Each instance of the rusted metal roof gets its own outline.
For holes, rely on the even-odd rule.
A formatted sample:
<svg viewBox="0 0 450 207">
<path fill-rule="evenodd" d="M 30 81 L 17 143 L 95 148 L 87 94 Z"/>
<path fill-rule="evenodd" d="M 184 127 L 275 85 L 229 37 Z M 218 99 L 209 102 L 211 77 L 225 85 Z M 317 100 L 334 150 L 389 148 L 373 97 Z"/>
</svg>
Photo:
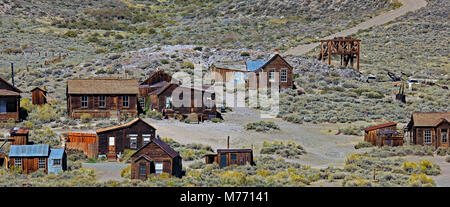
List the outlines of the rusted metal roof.
<svg viewBox="0 0 450 207">
<path fill-rule="evenodd" d="M 20 127 L 21 128 L 16 127 L 11 129 L 10 129 L 9 133 L 12 135 L 27 135 L 29 133 L 29 129 L 28 128 Z"/>
<path fill-rule="evenodd" d="M 2 89 L 0 89 L 0 96 L 20 96 L 20 93 L 14 91 Z"/>
<path fill-rule="evenodd" d="M 386 123 L 382 124 L 369 127 L 368 127 L 363 130 L 367 131 L 365 132 L 375 130 L 382 128 L 394 126 L 398 125 L 394 122 L 388 122 L 390 123 Z"/>
<path fill-rule="evenodd" d="M 138 87 L 139 89 L 138 79 L 129 79 L 107 78 L 101 78 L 99 79 L 68 79 L 68 93 L 71 94 L 138 94 L 139 92 Z"/>
</svg>

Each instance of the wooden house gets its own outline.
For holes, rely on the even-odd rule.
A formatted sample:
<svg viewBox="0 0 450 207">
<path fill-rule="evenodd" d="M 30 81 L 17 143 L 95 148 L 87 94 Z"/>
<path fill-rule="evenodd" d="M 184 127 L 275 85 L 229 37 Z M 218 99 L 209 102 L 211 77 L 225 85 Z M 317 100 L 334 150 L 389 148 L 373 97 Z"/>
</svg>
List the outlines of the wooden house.
<svg viewBox="0 0 450 207">
<path fill-rule="evenodd" d="M 47 92 L 45 86 L 43 87 L 35 87 L 35 88 L 31 90 L 32 96 L 32 104 L 35 105 L 43 105 L 47 103 Z"/>
<path fill-rule="evenodd" d="M 272 83 L 277 82 L 279 85 L 280 90 L 283 89 L 290 89 L 294 88 L 293 67 L 282 57 L 277 53 L 268 60 L 266 61 L 246 61 L 246 67 L 247 73 L 254 72 L 258 81 L 257 82 L 257 87 L 260 88 L 263 86 L 259 81 L 259 76 L 261 72 L 266 74 L 267 82 L 267 87 L 270 88 Z M 278 73 L 278 80 L 275 80 L 275 73 Z"/>
<path fill-rule="evenodd" d="M 209 89 L 205 87 L 201 88 L 187 87 L 176 84 L 171 83 L 168 84 L 156 93 L 154 99 L 153 97 L 154 102 L 155 110 L 162 112 L 164 117 L 172 117 L 177 114 L 185 115 L 192 114 L 197 114 L 199 120 L 206 120 L 214 118 L 217 116 L 215 101 L 215 95 L 214 90 Z M 190 98 L 187 100 L 185 100 L 184 94 L 190 91 Z M 177 88 L 180 93 L 173 93 Z"/>
<path fill-rule="evenodd" d="M 403 145 L 403 136 L 402 134 L 397 132 L 396 130 L 398 125 L 394 122 L 388 122 L 390 123 L 386 123 L 365 128 L 365 134 L 364 141 L 368 142 L 375 146 L 399 146 Z"/>
<path fill-rule="evenodd" d="M 15 120 L 13 121 L 18 122 L 20 119 L 20 102 L 21 94 L 20 96 L 21 91 L 17 88 L 3 79 L 1 77 L 0 79 L 0 122 L 6 122 L 10 120 Z"/>
<path fill-rule="evenodd" d="M 20 128 L 17 127 L 10 130 L 10 139 L 12 140 L 10 144 L 13 145 L 26 145 L 31 144 L 29 141 L 29 130 L 26 128 L 20 127 L 22 128 Z"/>
<path fill-rule="evenodd" d="M 411 118 L 411 119 L 406 128 L 411 144 L 420 145 L 424 145 L 433 146 L 434 148 L 443 147 L 447 147 L 447 149 L 449 145 L 450 117 L 450 112 L 413 112 Z"/>
<path fill-rule="evenodd" d="M 148 179 L 151 175 L 157 175 L 162 173 L 166 173 L 173 176 L 180 177 L 182 176 L 182 159 L 179 154 L 172 148 L 164 142 L 158 138 L 154 138 L 148 143 L 142 147 L 131 156 L 131 179 L 139 179 L 144 180 Z"/>
<path fill-rule="evenodd" d="M 40 169 L 43 169 L 45 173 L 53 173 L 65 170 L 67 165 L 66 163 L 67 161 L 65 157 L 64 149 L 51 149 L 48 144 L 40 144 L 38 145 L 14 145 L 10 146 L 9 157 L 9 168 L 14 167 L 22 169 L 24 173 L 32 173 Z"/>
<path fill-rule="evenodd" d="M 72 79 L 68 80 L 66 93 L 67 97 L 67 108 L 69 116 L 73 118 L 79 118 L 83 114 L 88 114 L 95 118 L 99 118 L 118 117 L 122 115 L 126 115 L 130 117 L 137 116 L 138 112 L 137 96 L 139 92 L 138 87 L 138 80 L 134 79 L 102 78 L 97 78 L 95 79 Z"/>
<path fill-rule="evenodd" d="M 212 73 L 212 77 L 210 78 L 216 82 L 227 82 L 231 77 L 231 80 L 238 83 L 241 82 L 245 82 L 246 78 L 246 74 L 247 70 L 245 69 L 245 65 L 241 66 L 239 65 L 235 65 L 225 64 L 215 63 L 217 64 L 213 64 L 210 66 L 210 70 Z"/>
<path fill-rule="evenodd" d="M 163 71 L 160 70 L 155 72 L 151 72 L 149 78 L 148 78 L 139 85 L 139 103 L 141 108 L 145 111 L 153 109 L 153 105 L 151 105 L 150 96 L 151 96 L 156 93 L 154 92 L 159 90 L 171 82 L 172 78 L 171 76 Z"/>
<path fill-rule="evenodd" d="M 215 163 L 219 164 L 220 168 L 222 168 L 231 165 L 245 165 L 247 164 L 254 165 L 253 156 L 253 150 L 251 149 L 230 149 L 229 146 L 229 137 L 227 140 L 227 149 L 217 149 L 217 154 L 210 154 L 205 156 L 205 162 L 208 164 Z"/>
<path fill-rule="evenodd" d="M 97 136 L 98 151 L 98 155 L 106 155 L 110 159 L 116 159 L 118 155 L 121 155 L 125 149 L 129 149 L 136 150 L 149 143 L 151 139 L 155 138 L 156 130 L 154 127 L 145 121 L 139 118 L 137 118 L 127 123 L 120 125 L 96 130 Z"/>
</svg>

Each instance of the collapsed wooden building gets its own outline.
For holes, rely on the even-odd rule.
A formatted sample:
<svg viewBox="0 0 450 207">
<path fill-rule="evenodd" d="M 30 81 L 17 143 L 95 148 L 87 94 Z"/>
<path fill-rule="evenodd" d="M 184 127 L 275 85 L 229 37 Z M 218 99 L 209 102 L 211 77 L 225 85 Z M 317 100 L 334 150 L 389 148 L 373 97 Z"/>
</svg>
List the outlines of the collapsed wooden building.
<svg viewBox="0 0 450 207">
<path fill-rule="evenodd" d="M 449 147 L 450 116 L 450 112 L 413 112 L 411 116 L 411 120 L 406 127 L 407 135 L 409 138 L 411 144 L 420 145 L 431 146 L 436 149 L 440 147 Z"/>
<path fill-rule="evenodd" d="M 6 122 L 10 120 L 17 122 L 20 120 L 20 104 L 21 94 L 22 92 L 12 84 L 8 83 L 8 82 L 1 78 L 0 79 L 0 122 Z"/>
<path fill-rule="evenodd" d="M 124 115 L 130 117 L 134 117 L 138 115 L 138 108 L 137 99 L 139 91 L 138 80 L 134 79 L 104 78 L 96 78 L 92 79 L 69 79 L 67 83 L 66 95 L 67 97 L 67 108 L 69 116 L 73 118 L 80 118 L 82 114 L 88 114 L 94 118 L 100 118 L 119 117 Z"/>
<path fill-rule="evenodd" d="M 394 122 L 388 122 L 390 123 L 386 123 L 369 127 L 365 128 L 365 134 L 364 141 L 368 142 L 375 146 L 402 146 L 404 137 L 402 133 L 397 131 L 397 124 Z"/>
</svg>

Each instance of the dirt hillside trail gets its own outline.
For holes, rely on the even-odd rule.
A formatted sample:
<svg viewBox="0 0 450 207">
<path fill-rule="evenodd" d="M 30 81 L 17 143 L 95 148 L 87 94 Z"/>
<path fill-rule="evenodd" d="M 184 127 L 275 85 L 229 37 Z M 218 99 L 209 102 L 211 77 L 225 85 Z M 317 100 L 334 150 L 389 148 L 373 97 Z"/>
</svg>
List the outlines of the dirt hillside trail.
<svg viewBox="0 0 450 207">
<path fill-rule="evenodd" d="M 426 6 L 427 4 L 426 0 L 398 0 L 403 4 L 400 8 L 393 10 L 387 12 L 370 19 L 357 25 L 356 26 L 342 31 L 328 36 L 320 39 L 320 40 L 331 39 L 335 37 L 343 37 L 351 35 L 356 33 L 360 30 L 370 29 L 371 27 L 381 25 L 393 20 L 409 12 L 412 12 Z M 295 55 L 297 56 L 305 54 L 312 50 L 321 44 L 318 42 L 308 44 L 304 45 L 300 45 L 296 47 L 291 48 L 282 55 Z"/>
</svg>

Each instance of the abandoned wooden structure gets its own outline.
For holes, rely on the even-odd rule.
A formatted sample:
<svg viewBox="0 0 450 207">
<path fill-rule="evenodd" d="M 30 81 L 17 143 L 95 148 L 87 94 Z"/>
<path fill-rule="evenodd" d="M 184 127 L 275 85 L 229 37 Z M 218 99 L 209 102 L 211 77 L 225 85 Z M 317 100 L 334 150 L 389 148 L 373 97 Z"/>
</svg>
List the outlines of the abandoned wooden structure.
<svg viewBox="0 0 450 207">
<path fill-rule="evenodd" d="M 268 87 L 267 88 L 271 87 L 273 83 L 279 83 L 279 89 L 290 89 L 294 88 L 293 67 L 282 57 L 276 52 L 268 61 L 246 61 L 247 78 L 250 90 L 251 89 L 262 88 Z M 260 77 L 261 73 L 265 74 L 267 86 L 259 81 L 263 78 Z M 255 81 L 248 80 L 252 78 L 252 77 L 256 78 L 256 85 L 250 84 Z M 276 72 L 278 75 L 278 79 L 276 79 Z M 255 76 L 249 75 L 254 73 Z"/>
<path fill-rule="evenodd" d="M 148 78 L 139 85 L 139 102 L 140 106 L 143 110 L 144 111 L 152 110 L 154 107 L 155 102 L 150 100 L 153 95 L 155 94 L 162 88 L 168 84 L 171 83 L 172 77 L 168 74 L 165 72 L 161 70 L 155 72 L 151 72 L 149 78 Z"/>
<path fill-rule="evenodd" d="M 139 92 L 138 89 L 138 80 L 134 79 L 104 78 L 96 78 L 92 79 L 68 79 L 66 94 L 67 96 L 67 108 L 69 116 L 73 118 L 79 118 L 83 114 L 88 114 L 93 118 L 98 118 L 119 117 L 124 116 L 133 117 L 137 116 L 138 112 L 137 97 Z"/>
<path fill-rule="evenodd" d="M 6 122 L 10 120 L 17 122 L 20 120 L 20 105 L 21 91 L 13 85 L 4 80 L 5 79 L 0 78 L 0 122 Z"/>
<path fill-rule="evenodd" d="M 35 105 L 43 105 L 47 103 L 47 92 L 45 86 L 43 87 L 35 87 L 35 88 L 31 90 L 32 96 L 32 104 Z"/>
<path fill-rule="evenodd" d="M 411 144 L 420 145 L 425 145 L 434 147 L 435 149 L 439 147 L 449 147 L 450 116 L 450 112 L 413 112 L 411 116 L 411 120 L 406 127 L 409 137 Z"/>
<path fill-rule="evenodd" d="M 14 145 L 10 146 L 9 157 L 9 167 L 12 168 L 13 167 L 21 169 L 26 174 L 32 173 L 40 169 L 44 170 L 45 173 L 57 173 L 66 170 L 67 166 L 67 161 L 64 149 L 53 149 L 47 144 L 41 144 L 37 145 Z"/>
<path fill-rule="evenodd" d="M 106 155 L 108 159 L 114 160 L 123 153 L 125 149 L 137 150 L 138 149 L 150 142 L 151 139 L 155 138 L 156 130 L 154 127 L 145 121 L 139 118 L 137 118 L 127 123 L 120 125 L 96 130 L 97 135 L 98 151 L 98 155 Z"/>
<path fill-rule="evenodd" d="M 227 143 L 227 149 L 217 149 L 217 154 L 209 154 L 205 156 L 205 163 L 209 164 L 213 163 L 217 163 L 220 167 L 221 168 L 231 165 L 245 165 L 247 164 L 254 165 L 253 156 L 253 150 L 251 149 L 230 149 L 229 146 L 229 138 L 228 136 Z"/>
<path fill-rule="evenodd" d="M 21 127 L 22 128 L 16 127 L 12 129 L 10 129 L 10 139 L 12 140 L 10 143 L 10 145 L 26 145 L 33 144 L 29 142 L 29 129 Z"/>
<path fill-rule="evenodd" d="M 332 55 L 340 55 L 340 65 L 346 67 L 347 67 L 349 62 L 353 68 L 355 59 L 356 59 L 356 68 L 359 72 L 360 52 L 360 44 L 361 40 L 356 39 L 349 37 L 335 37 L 337 38 L 326 40 L 321 40 L 321 44 L 320 46 L 321 50 L 318 59 L 323 62 L 327 61 L 329 65 L 331 65 Z"/>
<path fill-rule="evenodd" d="M 155 110 L 162 112 L 164 117 L 173 117 L 178 114 L 186 116 L 190 114 L 198 114 L 198 120 L 208 120 L 216 117 L 217 115 L 216 107 L 215 102 L 215 95 L 214 90 L 206 87 L 199 88 L 191 87 L 191 88 L 172 83 L 170 83 L 164 87 L 151 98 L 152 104 Z M 186 96 L 190 96 L 188 100 L 185 100 Z M 190 93 L 190 95 L 186 94 Z"/>
<path fill-rule="evenodd" d="M 364 129 L 365 133 L 364 141 L 368 142 L 375 146 L 401 146 L 403 143 L 403 135 L 400 133 L 396 132 L 397 126 L 398 125 L 394 122 L 388 122 L 390 123 L 386 123 L 369 127 L 368 127 Z"/>
<path fill-rule="evenodd" d="M 210 66 L 210 70 L 212 74 L 212 80 L 216 82 L 222 82 L 233 81 L 237 83 L 240 82 L 245 82 L 246 80 L 246 73 L 247 71 L 245 65 L 236 65 L 215 63 Z"/>
<path fill-rule="evenodd" d="M 145 180 L 152 176 L 157 175 L 162 173 L 166 173 L 172 176 L 181 177 L 182 175 L 182 159 L 178 152 L 177 152 L 167 144 L 158 138 L 152 138 L 149 142 L 132 154 L 131 159 L 131 179 L 138 179 Z"/>
<path fill-rule="evenodd" d="M 67 134 L 67 138 L 65 144 L 65 149 L 70 150 L 75 150 L 80 151 L 84 154 L 89 158 L 97 158 L 98 156 L 97 134 L 93 133 L 75 133 L 71 132 Z"/>
</svg>

